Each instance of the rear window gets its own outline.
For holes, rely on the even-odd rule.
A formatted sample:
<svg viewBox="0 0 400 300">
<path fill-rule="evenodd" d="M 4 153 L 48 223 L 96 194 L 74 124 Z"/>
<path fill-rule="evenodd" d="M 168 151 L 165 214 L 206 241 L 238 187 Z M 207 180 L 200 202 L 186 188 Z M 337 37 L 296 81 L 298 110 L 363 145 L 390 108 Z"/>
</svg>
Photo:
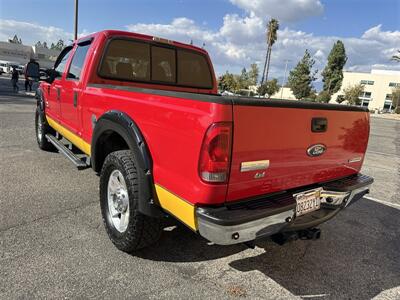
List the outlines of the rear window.
<svg viewBox="0 0 400 300">
<path fill-rule="evenodd" d="M 177 51 L 178 61 L 178 77 L 177 79 L 179 84 L 185 86 L 193 86 L 212 87 L 212 81 L 211 74 L 208 63 L 204 56 L 190 51 L 179 50 Z"/>
<path fill-rule="evenodd" d="M 109 43 L 102 60 L 99 71 L 99 76 L 112 79 L 152 83 L 166 84 L 189 87 L 212 89 L 213 83 L 210 68 L 207 60 L 205 56 L 193 51 L 176 48 L 159 46 L 133 40 L 119 39 L 114 39 Z"/>
</svg>

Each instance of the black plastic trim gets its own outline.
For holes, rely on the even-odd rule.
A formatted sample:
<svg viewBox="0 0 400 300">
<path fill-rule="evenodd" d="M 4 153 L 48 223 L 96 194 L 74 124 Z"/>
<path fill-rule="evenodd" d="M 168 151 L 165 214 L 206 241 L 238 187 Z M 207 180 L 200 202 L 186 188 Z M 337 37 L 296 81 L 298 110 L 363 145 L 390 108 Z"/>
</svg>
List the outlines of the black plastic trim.
<svg viewBox="0 0 400 300">
<path fill-rule="evenodd" d="M 246 97 L 229 97 L 232 101 L 234 105 L 255 106 L 278 107 L 294 108 L 305 109 L 326 110 L 349 111 L 353 111 L 368 112 L 370 111 L 366 108 L 358 106 L 354 106 L 335 104 L 320 103 L 303 101 L 295 100 L 283 100 L 261 99 Z"/>
<path fill-rule="evenodd" d="M 91 147 L 92 168 L 97 172 L 101 171 L 98 162 L 98 153 L 99 155 L 98 142 L 100 137 L 108 132 L 115 132 L 123 138 L 127 144 L 130 150 L 134 152 L 134 157 L 139 175 L 139 201 L 138 208 L 141 213 L 155 217 L 159 217 L 163 216 L 160 207 L 157 205 L 158 201 L 154 186 L 154 183 L 152 173 L 152 159 L 145 140 L 138 126 L 129 116 L 122 112 L 113 110 L 106 113 L 100 117 L 96 123 L 93 133 Z"/>
<path fill-rule="evenodd" d="M 86 38 L 79 40 L 80 41 L 76 44 L 79 46 L 84 46 L 88 44 L 91 44 L 94 38 L 95 37 L 89 37 L 87 38 Z"/>
<path fill-rule="evenodd" d="M 208 102 L 226 105 L 256 106 L 265 107 L 275 107 L 290 108 L 303 109 L 326 110 L 345 111 L 368 112 L 369 110 L 363 107 L 355 106 L 309 102 L 292 100 L 274 100 L 245 97 L 240 97 L 224 96 L 212 94 L 207 94 L 183 92 L 172 91 L 157 89 L 139 88 L 141 87 L 115 85 L 111 84 L 100 84 L 92 83 L 87 85 L 89 87 L 110 89 L 133 92 L 157 95 L 178 98 L 189 100 L 195 100 L 204 102 Z"/>
<path fill-rule="evenodd" d="M 344 192 L 348 192 L 365 186 L 370 185 L 374 182 L 373 178 L 369 176 L 361 174 L 357 174 L 357 175 L 344 178 L 333 181 L 325 184 L 324 187 L 329 190 L 333 191 Z"/>
</svg>

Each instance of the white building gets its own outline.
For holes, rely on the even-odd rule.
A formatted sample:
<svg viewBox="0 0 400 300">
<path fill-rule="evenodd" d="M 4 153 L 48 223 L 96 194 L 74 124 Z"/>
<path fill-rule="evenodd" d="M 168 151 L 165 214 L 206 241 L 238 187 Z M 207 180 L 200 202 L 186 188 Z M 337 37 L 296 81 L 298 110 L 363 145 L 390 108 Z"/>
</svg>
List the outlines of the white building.
<svg viewBox="0 0 400 300">
<path fill-rule="evenodd" d="M 278 92 L 270 96 L 272 97 L 269 98 L 274 99 L 280 99 L 293 100 L 297 100 L 289 87 L 282 87 L 284 88 L 280 88 Z M 258 91 L 259 85 L 253 85 L 248 87 L 248 90 L 254 93 L 254 94 L 258 94 Z"/>
<path fill-rule="evenodd" d="M 294 100 L 297 100 L 292 91 L 289 87 L 281 87 L 278 92 L 272 95 L 271 98 L 274 99 L 276 98 L 277 99 Z"/>
<path fill-rule="evenodd" d="M 391 96 L 392 92 L 395 87 L 400 87 L 400 71 L 386 70 L 381 70 L 373 69 L 370 73 L 352 72 L 347 71 L 343 72 L 344 76 L 341 89 L 337 93 L 332 96 L 331 102 L 336 102 L 337 96 L 344 96 L 344 89 L 350 86 L 353 86 L 357 84 L 364 84 L 364 91 L 360 98 L 362 102 L 361 105 L 368 107 L 369 109 L 388 110 L 392 110 L 391 103 L 392 103 Z"/>
<path fill-rule="evenodd" d="M 24 65 L 32 58 L 36 60 L 39 64 L 41 68 L 49 68 L 53 66 L 56 59 L 60 52 L 61 51 L 48 49 L 42 47 L 30 46 L 19 44 L 15 44 L 13 43 L 0 41 L 0 61 L 15 65 Z"/>
</svg>

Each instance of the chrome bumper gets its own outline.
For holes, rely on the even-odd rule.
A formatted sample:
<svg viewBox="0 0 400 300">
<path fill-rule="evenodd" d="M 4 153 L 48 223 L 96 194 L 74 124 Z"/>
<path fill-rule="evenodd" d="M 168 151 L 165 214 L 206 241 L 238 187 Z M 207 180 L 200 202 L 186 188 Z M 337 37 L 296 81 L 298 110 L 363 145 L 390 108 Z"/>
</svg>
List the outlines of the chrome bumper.
<svg viewBox="0 0 400 300">
<path fill-rule="evenodd" d="M 338 181 L 329 183 L 321 188 L 321 209 L 316 211 L 296 218 L 295 214 L 296 202 L 293 195 L 300 191 L 299 190 L 261 199 L 250 201 L 235 205 L 217 208 L 204 208 L 200 207 L 196 210 L 198 225 L 198 230 L 201 236 L 216 244 L 223 245 L 228 245 L 251 241 L 263 237 L 270 236 L 279 232 L 310 228 L 315 226 L 328 220 L 334 216 L 341 210 L 360 199 L 369 192 L 369 188 L 373 181 L 371 177 L 359 174 L 357 178 L 361 180 L 354 180 L 343 186 L 337 185 Z"/>
</svg>

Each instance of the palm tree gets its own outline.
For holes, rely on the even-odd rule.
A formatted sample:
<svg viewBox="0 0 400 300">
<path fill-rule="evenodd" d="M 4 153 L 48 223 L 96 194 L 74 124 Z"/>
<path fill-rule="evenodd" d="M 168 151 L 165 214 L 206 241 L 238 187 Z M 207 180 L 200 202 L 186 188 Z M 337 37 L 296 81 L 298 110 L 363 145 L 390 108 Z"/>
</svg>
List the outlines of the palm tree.
<svg viewBox="0 0 400 300">
<path fill-rule="evenodd" d="M 270 62 L 272 47 L 275 42 L 276 42 L 277 38 L 277 31 L 279 28 L 279 24 L 278 20 L 272 18 L 268 23 L 267 28 L 267 52 L 266 56 L 265 61 L 261 83 L 261 85 L 263 84 L 264 80 L 267 81 L 268 77 Z"/>
<path fill-rule="evenodd" d="M 392 60 L 399 62 L 400 62 L 400 54 L 400 50 L 398 50 L 398 52 L 399 54 L 395 55 L 392 56 Z"/>
</svg>

